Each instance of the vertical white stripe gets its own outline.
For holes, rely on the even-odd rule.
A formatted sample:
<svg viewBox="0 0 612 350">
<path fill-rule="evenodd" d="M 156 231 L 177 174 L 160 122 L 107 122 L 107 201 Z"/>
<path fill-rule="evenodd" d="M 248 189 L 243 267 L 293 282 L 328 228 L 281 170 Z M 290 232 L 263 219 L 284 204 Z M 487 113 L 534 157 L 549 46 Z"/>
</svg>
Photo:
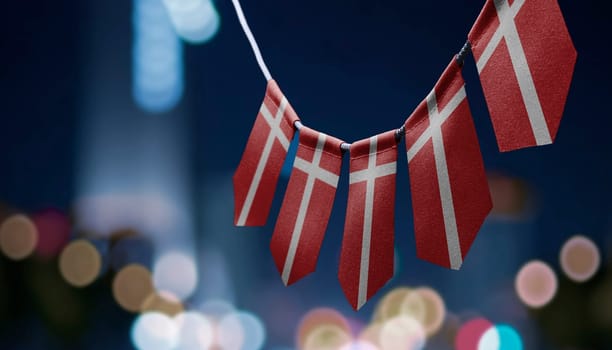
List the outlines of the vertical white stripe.
<svg viewBox="0 0 612 350">
<path fill-rule="evenodd" d="M 484 68 L 495 51 L 495 50 L 501 41 L 503 39 L 504 35 L 503 31 L 498 29 L 491 38 L 477 62 L 478 73 L 480 73 Z M 514 19 L 524 4 L 526 0 L 515 0 L 510 10 L 511 14 L 511 18 Z"/>
<path fill-rule="evenodd" d="M 439 128 L 450 116 L 456 109 L 466 98 L 466 93 L 463 85 L 460 90 L 453 96 L 447 105 L 444 110 L 439 113 L 437 118 L 433 122 L 430 118 L 430 124 L 428 128 L 424 131 L 409 149 L 407 152 L 408 161 L 409 163 L 412 159 L 422 148 L 432 136 L 432 129 L 435 127 Z M 433 90 L 431 93 L 435 93 Z"/>
<path fill-rule="evenodd" d="M 462 257 L 452 194 L 443 140 L 441 125 L 439 119 L 437 100 L 434 90 L 427 98 L 427 104 L 429 112 L 430 124 L 430 128 L 432 131 L 432 139 L 437 175 L 439 186 L 446 237 L 451 269 L 459 269 L 462 263 Z"/>
<path fill-rule="evenodd" d="M 543 145 L 552 143 L 551 137 L 530 70 L 519 35 L 508 5 L 507 0 L 494 0 L 500 23 L 500 30 L 503 31 L 505 40 L 507 45 L 514 70 L 518 81 L 519 87 L 527 112 L 529 119 L 537 145 Z"/>
<path fill-rule="evenodd" d="M 286 138 L 286 137 L 280 128 L 280 125 L 284 117 L 285 110 L 288 104 L 287 99 L 283 97 L 275 118 L 271 121 L 264 117 L 271 129 L 266 141 L 250 186 L 237 222 L 237 226 L 244 226 L 250 212 L 253 202 L 261 181 L 262 176 L 268 161 L 275 140 L 279 140 L 285 149 L 287 149 L 278 136 L 281 135 Z M 261 110 L 269 112 L 264 104 L 262 104 Z"/>
<path fill-rule="evenodd" d="M 362 245 L 360 267 L 359 285 L 358 294 L 357 309 L 360 309 L 364 305 L 367 300 L 367 292 L 369 272 L 369 264 L 372 224 L 373 211 L 374 191 L 376 177 L 372 176 L 366 180 L 366 191 L 364 209 L 364 215 L 363 230 Z M 368 162 L 368 171 L 373 172 L 376 170 L 377 154 L 377 136 L 370 138 L 370 152 Z"/>
<path fill-rule="evenodd" d="M 477 67 L 480 74 L 503 39 L 506 43 L 522 97 L 537 145 L 543 145 L 552 143 L 552 139 L 548 127 L 540 102 L 535 85 L 514 20 L 514 19 L 526 0 L 515 0 L 511 8 L 506 0 L 494 0 L 494 3 L 500 24 L 498 28 L 485 48 L 481 56 L 477 62 Z"/>
<path fill-rule="evenodd" d="M 298 213 L 292 234 L 291 239 L 282 274 L 282 279 L 285 285 L 287 285 L 290 277 L 297 249 L 303 228 L 305 219 L 312 194 L 314 185 L 316 178 L 313 174 L 307 172 L 308 176 Z M 326 139 L 326 135 L 322 133 L 319 133 L 318 139 L 313 158 L 312 164 L 315 168 L 319 166 Z"/>
</svg>

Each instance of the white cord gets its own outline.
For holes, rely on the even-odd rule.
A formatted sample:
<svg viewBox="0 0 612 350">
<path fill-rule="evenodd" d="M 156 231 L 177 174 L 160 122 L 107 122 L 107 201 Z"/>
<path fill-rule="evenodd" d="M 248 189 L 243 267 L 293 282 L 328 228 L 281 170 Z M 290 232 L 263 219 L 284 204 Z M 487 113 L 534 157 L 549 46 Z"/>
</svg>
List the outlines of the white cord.
<svg viewBox="0 0 612 350">
<path fill-rule="evenodd" d="M 260 68 L 267 81 L 272 80 L 271 75 L 264 61 L 256 41 L 249 27 L 240 4 L 239 0 L 232 0 L 235 9 L 240 23 L 244 32 L 248 39 Z"/>
</svg>

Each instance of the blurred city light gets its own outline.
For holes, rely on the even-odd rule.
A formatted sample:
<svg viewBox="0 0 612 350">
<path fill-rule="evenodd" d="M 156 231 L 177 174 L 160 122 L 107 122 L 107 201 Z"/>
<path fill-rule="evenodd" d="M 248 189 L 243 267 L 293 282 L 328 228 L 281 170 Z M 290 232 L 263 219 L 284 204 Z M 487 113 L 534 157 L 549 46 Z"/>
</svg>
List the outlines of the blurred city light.
<svg viewBox="0 0 612 350">
<path fill-rule="evenodd" d="M 308 350 L 337 350 L 351 343 L 352 339 L 351 334 L 345 329 L 337 325 L 331 324 L 321 324 L 312 329 L 312 331 L 308 333 L 304 341 L 303 347 L 298 347 L 299 349 Z"/>
<path fill-rule="evenodd" d="M 158 258 L 154 265 L 153 274 L 154 283 L 157 290 L 170 292 L 181 300 L 185 300 L 191 296 L 197 286 L 198 278 L 196 265 L 193 257 L 184 253 L 176 251 L 170 251 Z"/>
<path fill-rule="evenodd" d="M 359 340 L 368 343 L 372 344 L 379 347 L 380 345 L 380 337 L 383 323 L 372 323 L 362 330 L 358 337 Z"/>
<path fill-rule="evenodd" d="M 329 308 L 317 308 L 312 310 L 302 317 L 299 323 L 296 338 L 296 342 L 299 348 L 305 347 L 306 341 L 310 334 L 319 327 L 324 326 L 333 326 L 341 329 L 343 333 L 350 334 L 350 327 L 346 319 L 336 310 Z"/>
<path fill-rule="evenodd" d="M 473 350 L 478 349 L 479 344 L 481 339 L 485 333 L 495 326 L 492 323 L 486 319 L 482 318 L 477 318 L 469 321 L 462 325 L 457 334 L 455 338 L 455 350 Z"/>
<path fill-rule="evenodd" d="M 213 338 L 214 336 L 212 323 L 205 317 L 199 313 L 190 311 L 178 314 L 175 318 L 175 322 L 178 328 L 178 349 L 185 350 L 193 350 L 208 349 L 213 343 Z"/>
<path fill-rule="evenodd" d="M 203 303 L 199 309 L 208 317 L 210 317 L 217 321 L 221 320 L 224 316 L 233 312 L 235 308 L 232 304 L 224 300 L 208 300 Z"/>
<path fill-rule="evenodd" d="M 26 258 L 31 255 L 36 247 L 38 238 L 38 233 L 36 227 L 32 221 L 26 215 L 16 214 L 5 219 L 0 226 L 0 248 L 7 257 L 14 260 L 21 260 Z"/>
<path fill-rule="evenodd" d="M 533 204 L 533 197 L 527 184 L 520 180 L 501 174 L 488 174 L 487 176 L 493 207 L 491 213 L 492 217 L 504 219 L 515 220 L 522 219 L 530 215 Z"/>
<path fill-rule="evenodd" d="M 421 318 L 417 317 L 418 314 L 413 317 L 420 322 L 424 329 L 428 337 L 434 335 L 441 327 L 444 321 L 446 313 L 446 310 L 444 302 L 441 296 L 434 290 L 430 288 L 422 287 L 417 289 L 410 295 L 418 295 L 418 298 L 412 297 L 408 297 L 402 305 L 403 314 L 411 315 L 411 313 L 404 310 L 405 302 L 409 301 L 409 306 L 415 304 L 409 300 L 413 300 L 416 300 L 419 305 L 419 310 L 421 306 L 423 306 L 423 312 Z"/>
<path fill-rule="evenodd" d="M 523 350 L 523 344 L 520 336 L 514 328 L 508 325 L 502 325 L 496 325 L 488 329 L 483 335 L 478 344 L 478 350 Z"/>
<path fill-rule="evenodd" d="M 369 342 L 362 340 L 358 340 L 340 348 L 340 350 L 379 350 L 379 348 L 375 345 Z"/>
<path fill-rule="evenodd" d="M 33 215 L 33 221 L 37 228 L 38 234 L 38 241 L 36 247 L 36 252 L 38 256 L 45 258 L 52 258 L 58 255 L 67 243 L 69 239 L 71 230 L 71 224 L 67 216 L 63 213 L 54 209 L 47 209 Z"/>
<path fill-rule="evenodd" d="M 178 103 L 182 96 L 184 88 L 183 65 L 183 50 L 182 45 L 173 28 L 170 18 L 162 0 L 134 0 L 133 28 L 134 32 L 133 47 L 133 92 L 134 98 L 138 105 L 147 111 L 155 113 L 165 112 L 171 109 Z"/>
<path fill-rule="evenodd" d="M 154 288 L 151 274 L 148 269 L 140 265 L 132 264 L 125 267 L 115 275 L 112 287 L 114 297 L 118 304 L 126 310 L 133 312 L 140 312 L 146 299 L 154 293 Z"/>
<path fill-rule="evenodd" d="M 258 317 L 251 313 L 243 312 L 237 312 L 226 315 L 219 324 L 221 335 L 233 329 L 242 336 L 241 346 L 236 349 L 242 350 L 258 350 L 262 348 L 266 338 L 265 328 L 262 322 Z M 227 344 L 227 340 L 222 342 Z"/>
<path fill-rule="evenodd" d="M 220 347 L 225 350 L 240 350 L 245 344 L 246 337 L 244 325 L 241 323 L 239 318 L 233 313 L 224 316 L 217 324 L 217 342 Z"/>
<path fill-rule="evenodd" d="M 191 43 L 202 43 L 208 41 L 217 33 L 220 23 L 220 18 L 211 0 L 163 0 L 170 16 L 171 21 L 177 34 L 184 40 Z"/>
<path fill-rule="evenodd" d="M 179 330 L 174 320 L 166 315 L 159 313 L 152 312 L 145 313 L 137 317 L 132 327 L 131 338 L 135 347 L 140 350 L 170 350 L 175 349 L 178 342 L 178 338 Z"/>
<path fill-rule="evenodd" d="M 528 306 L 534 308 L 541 308 L 550 302 L 554 297 L 557 291 L 558 285 L 557 278 L 553 270 L 546 264 L 540 261 L 532 261 L 523 266 L 516 277 L 515 284 L 515 288 L 518 295 L 522 302 Z"/>
<path fill-rule="evenodd" d="M 388 292 L 377 305 L 374 314 L 373 318 L 375 322 L 383 322 L 401 314 L 402 312 L 402 305 L 405 304 L 404 307 L 407 311 L 422 313 L 424 308 L 424 306 L 418 295 L 412 295 L 408 301 L 405 301 L 410 294 L 411 296 L 412 289 L 405 287 L 399 287 Z"/>
<path fill-rule="evenodd" d="M 162 292 L 153 292 L 146 297 L 142 303 L 140 312 L 156 312 L 163 313 L 169 316 L 175 316 L 179 314 L 184 311 L 184 307 L 180 300 L 175 296 L 168 292 L 160 291 Z"/>
<path fill-rule="evenodd" d="M 563 272 L 572 280 L 576 282 L 584 282 L 590 279 L 597 271 L 600 265 L 601 261 L 599 250 L 593 241 L 586 237 L 582 236 L 575 236 L 571 238 L 564 244 L 560 254 L 560 262 Z"/>
<path fill-rule="evenodd" d="M 102 267 L 102 258 L 96 247 L 91 243 L 86 240 L 81 239 L 72 242 L 64 248 L 59 259 L 59 269 L 64 279 L 70 284 L 76 287 L 84 287 L 92 283 L 100 274 Z"/>
<path fill-rule="evenodd" d="M 413 318 L 407 315 L 401 315 L 386 321 L 381 330 L 380 337 L 381 350 L 420 350 L 425 347 L 426 339 L 426 334 L 421 324 Z"/>
<path fill-rule="evenodd" d="M 501 346 L 500 334 L 499 333 L 497 327 L 493 326 L 486 331 L 482 336 L 479 341 L 477 350 L 500 350 Z"/>
<path fill-rule="evenodd" d="M 502 325 L 496 325 L 496 329 L 499 335 L 500 342 L 500 346 L 497 350 L 523 350 L 523 343 L 521 338 L 517 331 L 512 327 L 508 325 Z"/>
</svg>

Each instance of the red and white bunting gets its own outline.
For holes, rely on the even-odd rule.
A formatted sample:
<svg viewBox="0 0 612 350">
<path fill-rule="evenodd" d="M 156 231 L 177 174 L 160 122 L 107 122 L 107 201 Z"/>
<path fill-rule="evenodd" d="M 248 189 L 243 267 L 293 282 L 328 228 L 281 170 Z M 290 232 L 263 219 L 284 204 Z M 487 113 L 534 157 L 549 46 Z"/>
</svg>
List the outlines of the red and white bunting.
<svg viewBox="0 0 612 350">
<path fill-rule="evenodd" d="M 498 142 L 501 151 L 509 151 L 521 148 L 549 144 L 554 141 L 562 116 L 577 55 L 556 0 L 488 0 L 470 32 L 469 37 Z"/>
<path fill-rule="evenodd" d="M 433 90 L 418 107 L 406 123 L 406 143 L 412 196 L 417 254 L 420 258 L 448 268 L 458 269 L 492 206 L 481 154 L 467 99 L 460 67 L 454 59 L 443 74 Z"/>
<path fill-rule="evenodd" d="M 339 270 L 339 278 L 342 289 L 353 308 L 357 310 L 393 276 L 394 262 L 394 215 L 397 148 L 396 131 L 389 132 L 353 143 L 350 149 L 350 181 L 347 209 Z"/>
<path fill-rule="evenodd" d="M 299 144 L 290 179 L 274 231 L 270 247 L 277 267 L 286 286 L 292 284 L 315 270 L 320 250 L 332 209 L 341 168 L 342 160 L 342 152 L 340 147 L 342 141 L 302 126 L 299 137 Z"/>
<path fill-rule="evenodd" d="M 235 203 L 234 224 L 238 226 L 261 226 L 265 225 L 273 199 L 279 175 L 295 130 L 293 125 L 299 118 L 287 100 L 274 80 L 269 80 L 265 97 L 248 140 L 243 156 L 233 178 Z"/>
</svg>

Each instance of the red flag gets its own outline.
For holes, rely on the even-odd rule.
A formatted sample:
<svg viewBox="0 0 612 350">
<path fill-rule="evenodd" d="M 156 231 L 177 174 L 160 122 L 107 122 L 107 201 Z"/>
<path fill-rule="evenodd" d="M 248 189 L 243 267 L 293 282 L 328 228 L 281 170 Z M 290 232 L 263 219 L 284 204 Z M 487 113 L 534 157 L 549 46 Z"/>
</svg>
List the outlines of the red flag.
<svg viewBox="0 0 612 350">
<path fill-rule="evenodd" d="M 417 254 L 420 258 L 448 268 L 459 269 L 480 227 L 492 206 L 481 154 L 465 91 L 464 83 L 459 66 L 454 59 L 447 68 L 433 90 L 417 108 L 405 124 L 406 132 L 406 143 L 412 196 Z"/>
<path fill-rule="evenodd" d="M 350 149 L 350 181 L 347 210 L 339 269 L 339 278 L 343 291 L 354 309 L 358 310 L 372 296 L 392 277 L 394 265 L 394 222 L 395 182 L 397 151 L 397 143 L 394 130 L 354 143 Z"/>
<path fill-rule="evenodd" d="M 293 125 L 299 118 L 283 94 L 274 80 L 269 80 L 265 97 L 255 122 L 239 165 L 233 177 L 235 204 L 234 224 L 238 226 L 262 226 L 266 223 L 279 175 L 289 147 L 290 142 L 295 132 Z"/>
<path fill-rule="evenodd" d="M 271 241 L 271 250 L 277 267 L 284 283 L 288 285 L 293 283 L 315 270 L 319 253 L 333 205 L 342 163 L 342 154 L 341 147 L 342 141 L 306 127 L 301 127 L 299 137 L 299 144 L 290 179 Z"/>
<path fill-rule="evenodd" d="M 531 146 L 550 144 L 554 141 L 559 126 L 572 77 L 577 54 L 573 45 L 557 2 L 553 0 L 488 0 L 470 32 L 469 37 L 498 142 L 501 151 L 508 151 Z"/>
</svg>

